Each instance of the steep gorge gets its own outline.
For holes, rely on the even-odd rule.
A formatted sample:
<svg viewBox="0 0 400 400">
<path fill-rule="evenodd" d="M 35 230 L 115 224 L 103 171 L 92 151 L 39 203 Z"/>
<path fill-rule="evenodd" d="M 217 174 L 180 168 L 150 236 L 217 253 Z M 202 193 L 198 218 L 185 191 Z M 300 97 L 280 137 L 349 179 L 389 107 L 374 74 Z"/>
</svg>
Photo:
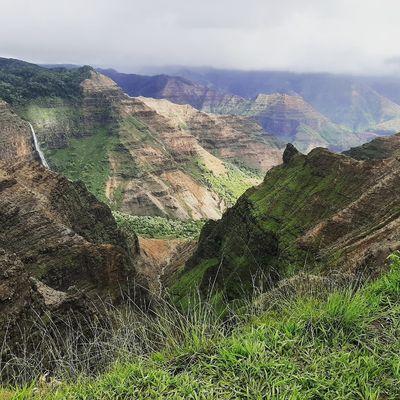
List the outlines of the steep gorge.
<svg viewBox="0 0 400 400">
<path fill-rule="evenodd" d="M 262 184 L 249 190 L 238 200 L 237 204 L 226 212 L 220 221 L 210 221 L 203 228 L 196 253 L 187 264 L 186 271 L 170 289 L 177 298 L 185 298 L 187 291 L 192 287 L 200 284 L 205 292 L 211 284 L 230 299 L 238 298 L 251 291 L 255 280 L 261 279 L 268 288 L 276 281 L 300 271 L 316 271 L 327 274 L 337 271 L 368 275 L 372 272 L 376 274 L 384 266 L 386 257 L 392 252 L 400 248 L 400 160 L 387 148 L 398 149 L 398 134 L 390 138 L 377 139 L 369 144 L 351 151 L 359 160 L 343 155 L 333 153 L 321 148 L 314 149 L 307 155 L 300 154 L 292 145 L 288 145 L 283 156 L 284 163 L 268 171 Z M 386 154 L 387 158 L 367 156 L 370 148 L 376 153 Z M 186 276 L 192 276 L 193 280 L 188 288 Z"/>
<path fill-rule="evenodd" d="M 93 194 L 116 209 L 135 215 L 157 215 L 184 219 L 219 218 L 227 205 L 231 205 L 244 190 L 259 181 L 259 174 L 279 162 L 282 149 L 281 143 L 271 136 L 265 134 L 259 125 L 241 117 L 216 116 L 202 113 L 188 106 L 179 109 L 172 103 L 167 104 L 153 100 L 127 97 L 112 80 L 92 71 L 89 78 L 81 82 L 82 97 L 80 101 L 72 103 L 63 99 L 50 102 L 44 99 L 30 101 L 17 108 L 20 114 L 32 123 L 52 168 L 75 180 L 82 180 Z"/>
</svg>

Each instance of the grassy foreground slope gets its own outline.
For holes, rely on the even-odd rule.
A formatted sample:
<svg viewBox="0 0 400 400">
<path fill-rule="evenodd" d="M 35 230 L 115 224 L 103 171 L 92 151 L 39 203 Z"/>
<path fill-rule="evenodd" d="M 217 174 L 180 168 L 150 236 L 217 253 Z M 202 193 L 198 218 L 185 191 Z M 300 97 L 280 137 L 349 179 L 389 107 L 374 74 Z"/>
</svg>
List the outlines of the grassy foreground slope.
<svg viewBox="0 0 400 400">
<path fill-rule="evenodd" d="M 118 362 L 105 374 L 93 379 L 82 377 L 75 382 L 62 382 L 57 385 L 31 386 L 19 389 L 2 390 L 2 399 L 187 399 L 333 399 L 398 399 L 400 395 L 399 381 L 400 377 L 400 324 L 400 256 L 395 254 L 392 258 L 391 270 L 375 281 L 366 284 L 357 290 L 353 288 L 339 289 L 329 293 L 296 291 L 277 302 L 270 301 L 263 313 L 248 305 L 245 311 L 234 317 L 238 323 L 231 332 L 214 316 L 206 312 L 191 313 L 181 319 L 179 324 L 165 328 L 172 320 L 159 319 L 160 337 L 167 332 L 162 350 L 142 357 L 136 357 L 128 362 Z"/>
</svg>

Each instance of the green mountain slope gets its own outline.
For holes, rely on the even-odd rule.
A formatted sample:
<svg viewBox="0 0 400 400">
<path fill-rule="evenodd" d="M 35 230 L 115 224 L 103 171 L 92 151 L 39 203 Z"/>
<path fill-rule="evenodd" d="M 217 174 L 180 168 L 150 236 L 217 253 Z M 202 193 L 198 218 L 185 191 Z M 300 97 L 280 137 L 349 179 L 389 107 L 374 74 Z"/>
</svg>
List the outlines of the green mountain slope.
<svg viewBox="0 0 400 400">
<path fill-rule="evenodd" d="M 360 161 L 319 148 L 313 150 L 306 156 L 299 153 L 292 146 L 288 146 L 284 154 L 284 164 L 269 171 L 260 186 L 250 189 L 240 198 L 235 206 L 227 211 L 220 221 L 207 223 L 202 231 L 197 251 L 188 264 L 186 272 L 193 277 L 190 287 L 201 286 L 205 293 L 211 287 L 232 299 L 238 298 L 251 291 L 255 280 L 269 286 L 275 282 L 300 270 L 328 272 L 333 269 L 361 272 L 368 269 L 371 262 L 380 265 L 391 250 L 399 247 L 398 237 L 400 229 L 399 209 L 400 205 L 400 161 L 394 157 L 382 160 Z M 186 299 L 189 288 L 184 274 L 172 287 L 171 292 L 178 299 Z M 396 135 L 390 139 L 395 143 L 398 139 Z"/>
<path fill-rule="evenodd" d="M 183 106 L 183 110 L 174 110 L 172 106 L 151 103 L 147 104 L 142 100 L 128 97 L 113 81 L 87 67 L 68 69 L 62 68 L 48 69 L 16 60 L 0 59 L 0 97 L 9 102 L 14 111 L 33 125 L 38 139 L 51 168 L 74 180 L 81 180 L 97 197 L 117 210 L 136 215 L 154 215 L 171 218 L 186 219 L 219 218 L 226 207 L 232 204 L 243 191 L 260 181 L 260 173 L 279 163 L 283 149 L 281 143 L 270 135 L 265 135 L 263 129 L 256 123 L 243 118 L 215 116 L 200 112 L 188 106 Z M 165 114 L 165 108 L 173 111 Z M 180 117 L 175 118 L 175 111 Z"/>
</svg>

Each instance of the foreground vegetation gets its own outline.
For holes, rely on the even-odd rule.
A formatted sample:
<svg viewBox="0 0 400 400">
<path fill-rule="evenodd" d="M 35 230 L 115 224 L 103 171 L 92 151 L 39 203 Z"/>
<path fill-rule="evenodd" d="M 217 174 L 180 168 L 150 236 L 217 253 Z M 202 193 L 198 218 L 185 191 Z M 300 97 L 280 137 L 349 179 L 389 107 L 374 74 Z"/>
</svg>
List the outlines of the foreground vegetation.
<svg viewBox="0 0 400 400">
<path fill-rule="evenodd" d="M 398 399 L 400 395 L 400 323 L 400 256 L 393 255 L 391 270 L 382 277 L 359 288 L 351 285 L 328 293 L 320 290 L 294 290 L 284 296 L 269 296 L 267 304 L 255 306 L 253 301 L 242 305 L 235 311 L 226 309 L 224 315 L 218 315 L 204 302 L 186 314 L 165 305 L 159 309 L 155 317 L 146 317 L 140 321 L 130 313 L 124 313 L 124 318 L 118 318 L 119 328 L 110 330 L 107 342 L 91 342 L 92 358 L 101 351 L 110 355 L 108 371 L 98 376 L 89 376 L 84 368 L 73 368 L 76 359 L 68 363 L 58 356 L 58 369 L 53 374 L 62 381 L 55 380 L 45 385 L 37 381 L 22 387 L 3 389 L 3 399 L 293 399 Z M 79 376 L 71 379 L 71 370 Z M 52 349 L 50 340 L 47 349 Z"/>
<path fill-rule="evenodd" d="M 180 220 L 172 219 L 156 216 L 135 216 L 116 211 L 114 211 L 113 214 L 118 226 L 128 235 L 136 234 L 143 237 L 152 238 L 159 238 L 163 239 L 174 238 L 185 238 L 190 239 L 197 238 L 200 234 L 201 229 L 206 221 L 202 220 Z"/>
</svg>

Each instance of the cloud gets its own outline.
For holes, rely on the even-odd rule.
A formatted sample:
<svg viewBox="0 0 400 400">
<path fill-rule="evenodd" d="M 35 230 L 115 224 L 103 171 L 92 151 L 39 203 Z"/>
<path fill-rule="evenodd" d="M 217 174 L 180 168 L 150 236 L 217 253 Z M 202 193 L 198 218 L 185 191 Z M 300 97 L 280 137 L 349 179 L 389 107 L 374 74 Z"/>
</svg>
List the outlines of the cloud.
<svg viewBox="0 0 400 400">
<path fill-rule="evenodd" d="M 386 61 L 398 57 L 397 39 L 400 33 L 398 18 L 400 14 L 400 3 L 396 0 L 282 0 L 149 0 L 34 0 L 2 0 L 0 19 L 0 55 L 30 60 L 34 62 L 58 63 L 62 62 L 108 66 L 127 71 L 134 70 L 147 65 L 208 65 L 218 67 L 256 69 L 285 69 L 301 71 L 321 71 L 367 73 L 384 73 L 395 72 L 399 65 Z"/>
</svg>

